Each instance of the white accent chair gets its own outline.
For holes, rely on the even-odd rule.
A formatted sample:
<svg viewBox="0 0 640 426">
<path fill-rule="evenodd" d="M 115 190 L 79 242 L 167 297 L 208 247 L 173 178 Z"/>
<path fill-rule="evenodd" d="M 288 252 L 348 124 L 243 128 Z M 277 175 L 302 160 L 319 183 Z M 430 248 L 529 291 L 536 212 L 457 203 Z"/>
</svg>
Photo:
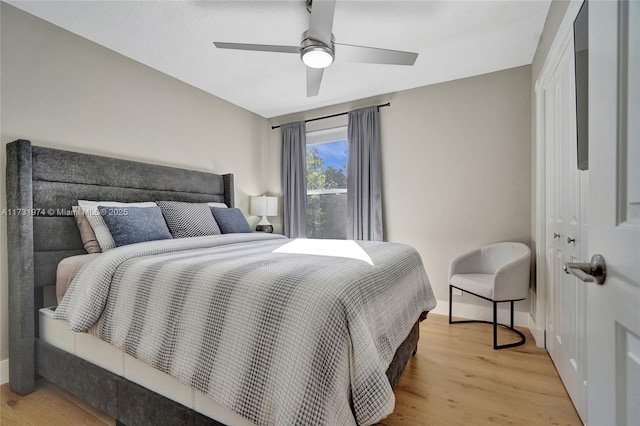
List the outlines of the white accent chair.
<svg viewBox="0 0 640 426">
<path fill-rule="evenodd" d="M 452 260 L 449 267 L 449 324 L 477 322 L 493 324 L 493 350 L 520 346 L 526 342 L 524 334 L 514 328 L 514 302 L 526 299 L 529 291 L 531 251 L 526 244 L 514 242 L 503 242 L 492 244 L 462 255 Z M 478 320 L 452 320 L 452 292 L 454 288 L 493 302 L 493 322 Z M 497 338 L 497 325 L 499 325 L 513 331 L 520 336 L 521 340 L 511 344 L 498 345 Z M 510 302 L 510 326 L 497 323 L 497 305 L 501 302 Z"/>
</svg>

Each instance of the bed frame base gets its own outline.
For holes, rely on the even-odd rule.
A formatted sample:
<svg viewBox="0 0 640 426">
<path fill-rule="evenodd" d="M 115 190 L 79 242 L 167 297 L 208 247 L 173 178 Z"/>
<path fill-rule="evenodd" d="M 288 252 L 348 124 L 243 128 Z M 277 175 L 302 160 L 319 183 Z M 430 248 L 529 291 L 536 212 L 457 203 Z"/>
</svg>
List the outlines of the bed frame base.
<svg viewBox="0 0 640 426">
<path fill-rule="evenodd" d="M 189 408 L 89 362 L 40 340 L 36 338 L 36 354 L 38 374 L 111 416 L 117 419 L 116 425 L 155 425 L 166 424 L 204 426 L 224 426 L 223 424 Z"/>
</svg>

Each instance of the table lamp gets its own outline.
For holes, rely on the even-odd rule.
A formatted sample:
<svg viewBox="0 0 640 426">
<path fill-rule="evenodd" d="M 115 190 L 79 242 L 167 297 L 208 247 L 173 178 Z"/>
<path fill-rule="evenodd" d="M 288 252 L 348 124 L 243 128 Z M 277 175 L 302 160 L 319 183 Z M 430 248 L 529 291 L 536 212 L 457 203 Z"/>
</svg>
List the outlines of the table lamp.
<svg viewBox="0 0 640 426">
<path fill-rule="evenodd" d="M 251 215 L 262 216 L 261 220 L 256 227 L 256 231 L 273 233 L 273 225 L 267 220 L 267 216 L 277 216 L 277 197 L 263 195 L 261 196 L 257 196 L 251 197 Z"/>
</svg>

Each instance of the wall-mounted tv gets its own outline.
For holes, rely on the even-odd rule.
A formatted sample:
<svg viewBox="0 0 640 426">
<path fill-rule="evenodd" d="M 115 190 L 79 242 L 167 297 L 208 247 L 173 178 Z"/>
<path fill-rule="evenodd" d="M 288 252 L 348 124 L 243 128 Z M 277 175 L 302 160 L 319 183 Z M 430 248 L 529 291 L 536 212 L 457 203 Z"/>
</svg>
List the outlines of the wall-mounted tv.
<svg viewBox="0 0 640 426">
<path fill-rule="evenodd" d="M 573 24 L 574 36 L 575 80 L 577 131 L 577 166 L 579 170 L 588 170 L 588 2 L 585 0 Z"/>
</svg>

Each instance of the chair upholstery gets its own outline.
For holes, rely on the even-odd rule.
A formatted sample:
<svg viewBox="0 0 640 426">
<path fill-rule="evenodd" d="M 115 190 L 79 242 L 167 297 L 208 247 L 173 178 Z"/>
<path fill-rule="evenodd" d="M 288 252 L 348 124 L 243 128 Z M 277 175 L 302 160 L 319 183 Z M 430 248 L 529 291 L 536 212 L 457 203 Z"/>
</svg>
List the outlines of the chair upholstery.
<svg viewBox="0 0 640 426">
<path fill-rule="evenodd" d="M 526 299 L 529 287 L 531 250 L 525 244 L 514 242 L 502 242 L 489 245 L 457 257 L 451 261 L 449 268 L 449 324 L 477 322 L 493 324 L 493 349 L 502 349 L 520 346 L 526 342 L 526 336 L 514 327 L 514 301 Z M 452 291 L 453 287 L 493 302 L 493 321 L 475 320 L 453 320 L 453 296 Z M 520 340 L 516 342 L 498 345 L 497 326 L 505 327 L 520 336 Z M 510 302 L 510 325 L 500 324 L 497 320 L 497 305 L 501 302 Z"/>
<path fill-rule="evenodd" d="M 530 264 L 531 252 L 528 246 L 522 243 L 512 242 L 501 242 L 492 244 L 462 255 L 451 261 L 449 269 L 449 283 L 455 287 L 494 301 L 525 300 L 528 294 L 530 277 Z"/>
</svg>

